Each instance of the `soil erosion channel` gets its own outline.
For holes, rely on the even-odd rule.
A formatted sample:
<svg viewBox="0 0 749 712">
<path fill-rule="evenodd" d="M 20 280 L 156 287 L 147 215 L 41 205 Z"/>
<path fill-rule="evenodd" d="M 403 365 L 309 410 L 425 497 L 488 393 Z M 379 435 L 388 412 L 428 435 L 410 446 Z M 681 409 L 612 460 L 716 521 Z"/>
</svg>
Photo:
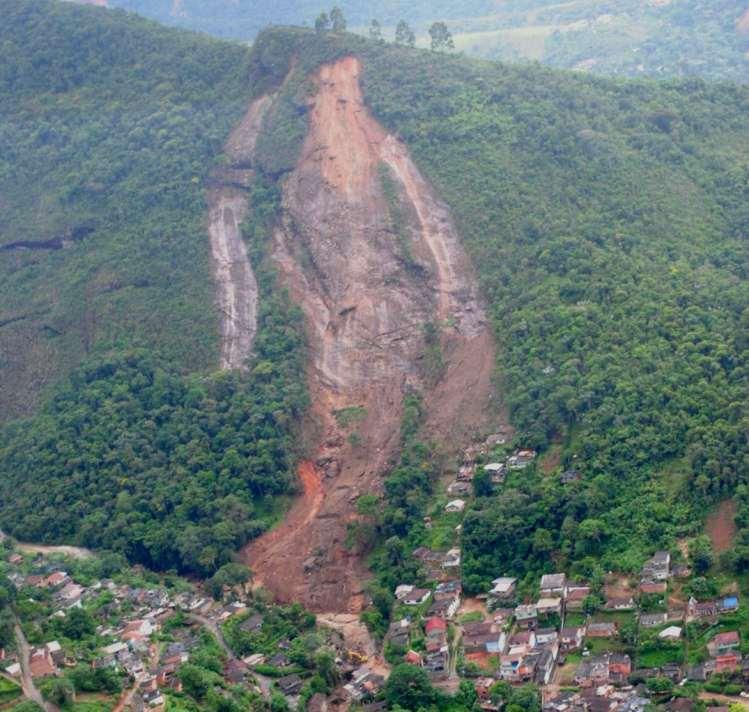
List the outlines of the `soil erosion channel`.
<svg viewBox="0 0 749 712">
<path fill-rule="evenodd" d="M 225 152 L 229 159 L 229 168 L 214 170 L 207 193 L 208 212 L 208 227 L 216 286 L 216 299 L 221 321 L 221 342 L 220 369 L 243 369 L 251 352 L 256 331 L 258 290 L 254 273 L 241 232 L 240 226 L 248 211 L 248 195 L 245 188 L 251 181 L 255 145 L 270 98 L 264 97 L 253 102 L 227 141 Z"/>
<path fill-rule="evenodd" d="M 382 479 L 398 453 L 402 402 L 410 387 L 422 391 L 428 414 L 426 428 L 439 441 L 455 448 L 486 421 L 495 348 L 471 267 L 460 243 L 449 213 L 420 174 L 404 145 L 377 123 L 364 104 L 359 84 L 360 62 L 350 56 L 320 69 L 316 76 L 316 93 L 311 101 L 309 129 L 298 165 L 284 183 L 282 218 L 273 238 L 272 258 L 286 287 L 305 314 L 312 356 L 308 374 L 313 407 L 306 439 L 312 443 L 312 459 L 299 467 L 304 491 L 281 526 L 250 544 L 244 554 L 258 581 L 282 601 L 300 601 L 317 613 L 356 613 L 362 608 L 365 571 L 361 561 L 345 548 L 346 527 L 355 515 L 355 500 L 363 493 L 381 491 Z M 426 325 L 435 328 L 443 365 L 436 370 L 427 354 Z"/>
</svg>

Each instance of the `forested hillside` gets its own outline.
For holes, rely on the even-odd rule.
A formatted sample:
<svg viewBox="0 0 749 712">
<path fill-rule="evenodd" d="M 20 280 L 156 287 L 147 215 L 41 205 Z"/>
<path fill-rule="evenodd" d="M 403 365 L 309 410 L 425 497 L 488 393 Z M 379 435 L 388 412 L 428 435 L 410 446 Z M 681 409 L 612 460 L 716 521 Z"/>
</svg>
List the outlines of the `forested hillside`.
<svg viewBox="0 0 749 712">
<path fill-rule="evenodd" d="M 42 0 L 5 2 L 0 42 L 0 422 L 38 412 L 31 420 L 8 422 L 0 433 L 0 526 L 23 539 L 80 542 L 124 552 L 133 560 L 157 567 L 208 573 L 224 562 L 239 545 L 266 528 L 278 510 L 276 496 L 294 488 L 291 428 L 305 404 L 299 317 L 283 295 L 275 293 L 272 273 L 258 272 L 262 299 L 253 367 L 247 374 L 212 375 L 218 366 L 219 334 L 209 259 L 204 190 L 208 173 L 221 159 L 221 146 L 248 103 L 247 49 L 160 27 L 134 16 Z M 255 244 L 255 258 L 259 262 L 263 244 Z"/>
<path fill-rule="evenodd" d="M 13 159 L 25 191 L 2 194 L 10 208 L 4 232 L 18 237 L 23 214 L 42 220 L 43 175 L 51 175 L 54 215 L 72 228 L 91 224 L 95 232 L 66 250 L 0 253 L 19 276 L 2 284 L 10 299 L 55 275 L 61 295 L 72 284 L 83 295 L 100 265 L 117 268 L 124 252 L 131 280 L 145 272 L 155 289 L 179 296 L 176 313 L 196 316 L 185 329 L 173 324 L 169 299 L 133 302 L 163 328 L 144 332 L 113 311 L 96 318 L 119 335 L 92 347 L 93 364 L 76 371 L 35 421 L 6 428 L 0 459 L 0 523 L 23 535 L 68 538 L 121 549 L 137 560 L 204 571 L 225 560 L 231 548 L 251 534 L 255 497 L 287 489 L 290 427 L 303 408 L 298 313 L 274 289 L 272 273 L 261 274 L 266 308 L 256 350 L 262 360 L 243 381 L 184 378 L 181 351 L 194 351 L 203 365 L 216 356 L 204 236 L 199 231 L 202 181 L 231 123 L 250 94 L 277 88 L 281 92 L 258 143 L 255 202 L 272 221 L 278 183 L 294 165 L 306 131 L 309 90 L 305 77 L 322 63 L 353 53 L 362 58 L 365 99 L 381 123 L 401 138 L 451 209 L 487 299 L 500 352 L 496 366 L 519 444 L 537 447 L 548 466 L 513 478 L 500 495 L 485 491 L 465 518 L 463 539 L 465 586 L 475 590 L 500 573 L 524 574 L 553 566 L 588 573 L 606 568 L 634 569 L 652 549 L 699 530 L 707 505 L 731 494 L 747 480 L 747 388 L 749 144 L 748 89 L 693 80 L 663 83 L 606 80 L 534 67 L 500 66 L 337 35 L 282 29 L 263 33 L 249 58 L 237 47 L 160 30 L 112 14 L 17 2 L 18 29 L 2 45 L 24 66 L 25 8 L 34 8 L 67 84 L 49 87 L 42 78 L 58 74 L 29 64 L 22 86 L 6 75 L 5 132 L 18 131 L 26 153 Z M 404 550 L 418 544 L 425 498 L 403 493 L 424 489 L 419 448 L 410 448 L 398 484 L 388 488 L 387 531 Z M 131 28 L 138 61 L 95 52 L 83 37 L 69 43 L 54 32 L 75 36 L 75 23 L 91 23 L 89 37 L 109 26 Z M 72 126 L 82 121 L 121 121 L 123 133 L 80 132 L 80 144 L 59 138 L 75 160 L 62 161 L 53 146 L 67 115 Z M 185 103 L 169 131 L 122 120 L 122 111 L 144 111 L 151 99 L 159 107 Z M 134 152 L 153 162 L 132 173 L 109 161 Z M 190 51 L 189 70 L 207 78 L 194 84 L 190 73 L 169 75 L 183 48 Z M 71 298 L 70 322 L 86 324 L 85 300 Z M 129 136 L 130 144 L 89 143 L 89 136 Z M 562 486 L 558 473 L 574 465 L 582 481 Z M 255 231 L 253 260 L 261 260 L 264 230 Z M 58 522 L 60 507 L 76 512 L 76 522 Z M 158 57 L 147 54 L 151 32 L 158 36 Z M 129 352 L 134 345 L 149 346 L 156 356 Z M 238 462 L 223 445 L 239 441 Z M 94 166 L 104 189 L 91 189 Z M 119 348 L 96 366 L 107 345 Z M 203 548 L 190 546 L 197 526 Z M 52 337 L 40 330 L 31 343 Z M 64 121 L 49 125 L 52 110 Z M 33 234 L 51 237 L 38 223 Z"/>
<path fill-rule="evenodd" d="M 0 254 L 0 419 L 31 413 L 42 390 L 68 372 L 82 358 L 114 347 L 145 346 L 158 351 L 183 372 L 215 364 L 218 324 L 209 306 L 213 298 L 203 226 L 203 182 L 229 130 L 246 105 L 245 73 L 246 49 L 160 28 L 136 17 L 62 3 L 14 0 L 4 3 L 0 27 Z"/>
<path fill-rule="evenodd" d="M 474 591 L 502 571 L 522 574 L 552 566 L 571 566 L 581 573 L 613 568 L 635 569 L 654 546 L 670 546 L 679 537 L 699 531 L 708 504 L 731 494 L 747 477 L 747 341 L 749 290 L 746 281 L 749 178 L 748 90 L 693 81 L 679 83 L 619 82 L 532 68 L 494 67 L 433 53 L 378 46 L 348 37 L 320 39 L 309 33 L 280 30 L 263 34 L 252 57 L 255 71 L 271 71 L 280 77 L 291 55 L 303 58 L 311 65 L 353 51 L 363 56 L 365 96 L 379 118 L 405 141 L 450 207 L 472 255 L 493 314 L 500 354 L 498 367 L 518 442 L 546 452 L 550 466 L 515 477 L 501 495 L 480 497 L 464 523 L 464 582 Z M 419 526 L 404 528 L 403 521 L 419 522 L 425 506 L 397 499 L 386 520 L 400 524 L 384 531 L 419 544 Z M 267 137 L 278 156 L 290 137 L 303 135 L 293 122 L 305 122 L 301 112 L 291 112 Z M 559 472 L 573 466 L 582 474 L 582 482 L 562 486 Z M 304 100 L 289 88 L 287 100 L 301 110 Z"/>
<path fill-rule="evenodd" d="M 343 0 L 337 4 L 342 8 L 352 28 L 365 34 L 371 21 L 376 18 L 384 27 L 384 37 L 392 39 L 397 22 L 403 20 L 411 25 L 421 45 L 428 45 L 427 29 L 433 21 L 446 21 L 458 49 L 472 56 L 509 61 L 537 60 L 555 67 L 583 69 L 602 74 L 666 77 L 699 76 L 746 82 L 749 75 L 749 8 L 744 0 L 690 0 L 647 2 L 640 0 L 573 0 L 567 3 L 556 0 L 522 0 L 451 2 L 419 2 L 392 0 L 374 5 L 357 0 Z M 212 0 L 207 2 L 195 0 L 108 0 L 110 5 L 131 10 L 168 24 L 199 30 L 223 37 L 252 40 L 258 31 L 270 24 L 312 24 L 319 12 L 330 9 L 325 3 L 305 1 L 288 3 Z"/>
</svg>

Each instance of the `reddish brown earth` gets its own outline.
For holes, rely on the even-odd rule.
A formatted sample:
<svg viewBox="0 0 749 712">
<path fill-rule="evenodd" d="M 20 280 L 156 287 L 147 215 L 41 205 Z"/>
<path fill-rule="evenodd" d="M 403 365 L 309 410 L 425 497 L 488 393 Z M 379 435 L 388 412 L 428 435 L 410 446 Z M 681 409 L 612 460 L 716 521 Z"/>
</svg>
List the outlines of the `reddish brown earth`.
<svg viewBox="0 0 749 712">
<path fill-rule="evenodd" d="M 706 522 L 706 531 L 712 543 L 712 548 L 716 554 L 720 554 L 731 548 L 736 532 L 735 516 L 736 514 L 736 506 L 733 500 L 724 500 L 718 505 L 717 509 L 708 516 Z"/>
<path fill-rule="evenodd" d="M 286 287 L 304 312 L 311 354 L 308 375 L 312 406 L 305 433 L 312 457 L 299 468 L 304 491 L 282 525 L 249 545 L 243 553 L 258 581 L 282 601 L 300 601 L 316 613 L 357 613 L 364 603 L 363 584 L 368 575 L 360 559 L 345 547 L 347 525 L 355 516 L 355 500 L 363 493 L 381 491 L 382 479 L 399 453 L 402 401 L 410 388 L 425 393 L 426 432 L 452 452 L 489 426 L 495 349 L 474 276 L 447 209 L 421 175 L 401 142 L 386 132 L 365 107 L 359 85 L 360 63 L 352 56 L 323 67 L 315 77 L 317 89 L 310 106 L 309 131 L 297 166 L 284 183 L 283 216 L 273 239 L 272 258 Z M 419 267 L 410 265 L 391 223 L 390 210 L 381 185 L 383 165 L 397 184 L 411 258 Z M 424 328 L 427 323 L 438 325 L 444 368 L 437 377 L 426 370 Z M 357 406 L 361 419 L 345 426 L 334 417 L 337 410 Z"/>
</svg>

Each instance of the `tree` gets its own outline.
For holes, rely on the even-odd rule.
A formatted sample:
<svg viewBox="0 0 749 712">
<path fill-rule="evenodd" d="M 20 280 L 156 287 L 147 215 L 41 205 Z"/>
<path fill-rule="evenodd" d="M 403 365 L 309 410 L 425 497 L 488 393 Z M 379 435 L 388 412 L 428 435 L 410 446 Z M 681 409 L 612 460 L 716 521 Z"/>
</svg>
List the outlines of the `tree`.
<svg viewBox="0 0 749 712">
<path fill-rule="evenodd" d="M 407 23 L 403 19 L 397 23 L 395 34 L 395 43 L 412 47 L 415 45 L 415 34 Z"/>
<path fill-rule="evenodd" d="M 401 664 L 394 668 L 384 688 L 384 698 L 391 707 L 397 705 L 409 710 L 416 710 L 422 707 L 427 707 L 436 700 L 437 695 L 425 670 L 419 667 L 406 664 Z"/>
<path fill-rule="evenodd" d="M 315 21 L 315 32 L 321 33 L 329 30 L 330 26 L 330 18 L 326 12 L 321 12 L 318 16 Z"/>
<path fill-rule="evenodd" d="M 434 22 L 429 29 L 429 33 L 431 40 L 431 48 L 433 51 L 454 50 L 454 44 L 452 36 L 445 23 L 443 22 Z"/>
<path fill-rule="evenodd" d="M 492 495 L 494 490 L 493 484 L 491 478 L 491 474 L 481 468 L 474 476 L 472 484 L 473 484 L 474 495 L 477 497 L 488 497 Z"/>
<path fill-rule="evenodd" d="M 376 19 L 372 19 L 369 30 L 369 35 L 370 39 L 378 43 L 382 43 L 383 41 L 382 30 L 380 22 Z"/>
<path fill-rule="evenodd" d="M 71 639 L 79 640 L 94 633 L 96 628 L 95 623 L 89 612 L 81 608 L 74 607 L 70 609 L 61 626 L 65 636 Z"/>
<path fill-rule="evenodd" d="M 341 33 L 346 31 L 346 21 L 342 10 L 338 6 L 334 6 L 330 13 L 330 19 L 332 26 L 332 31 L 336 33 Z"/>
<path fill-rule="evenodd" d="M 51 683 L 47 693 L 48 700 L 58 707 L 63 707 L 71 703 L 74 698 L 74 690 L 70 681 L 64 678 L 58 678 Z"/>
<path fill-rule="evenodd" d="M 694 539 L 689 546 L 689 554 L 695 573 L 700 576 L 705 574 L 713 564 L 714 558 L 711 542 L 709 538 L 705 535 L 701 535 Z"/>
</svg>

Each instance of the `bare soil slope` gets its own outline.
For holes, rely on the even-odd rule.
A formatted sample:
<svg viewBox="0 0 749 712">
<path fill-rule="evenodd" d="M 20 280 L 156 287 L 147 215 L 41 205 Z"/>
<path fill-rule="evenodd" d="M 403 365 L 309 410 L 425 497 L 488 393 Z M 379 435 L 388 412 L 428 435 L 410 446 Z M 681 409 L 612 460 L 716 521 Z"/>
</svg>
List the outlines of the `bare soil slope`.
<svg viewBox="0 0 749 712">
<path fill-rule="evenodd" d="M 283 219 L 274 236 L 272 256 L 289 291 L 305 313 L 312 355 L 308 378 L 313 406 L 307 436 L 313 444 L 313 460 L 299 468 L 304 491 L 283 526 L 250 544 L 244 553 L 258 580 L 281 600 L 299 600 L 316 612 L 356 613 L 363 604 L 362 583 L 366 576 L 362 563 L 344 547 L 346 531 L 358 495 L 380 489 L 383 476 L 397 453 L 403 396 L 411 386 L 424 392 L 429 413 L 427 430 L 443 442 L 457 447 L 467 432 L 484 424 L 490 402 L 494 348 L 485 313 L 477 294 L 474 277 L 447 210 L 420 174 L 404 145 L 380 126 L 364 105 L 359 84 L 360 63 L 350 56 L 322 68 L 316 76 L 317 93 L 312 100 L 309 130 L 298 165 L 284 185 Z M 380 176 L 385 165 L 397 186 L 405 222 L 408 258 L 404 255 L 403 234 L 397 236 Z M 425 370 L 425 324 L 437 325 L 445 366 L 439 379 Z M 343 423 L 339 412 L 355 406 L 359 417 L 354 425 Z"/>
</svg>

